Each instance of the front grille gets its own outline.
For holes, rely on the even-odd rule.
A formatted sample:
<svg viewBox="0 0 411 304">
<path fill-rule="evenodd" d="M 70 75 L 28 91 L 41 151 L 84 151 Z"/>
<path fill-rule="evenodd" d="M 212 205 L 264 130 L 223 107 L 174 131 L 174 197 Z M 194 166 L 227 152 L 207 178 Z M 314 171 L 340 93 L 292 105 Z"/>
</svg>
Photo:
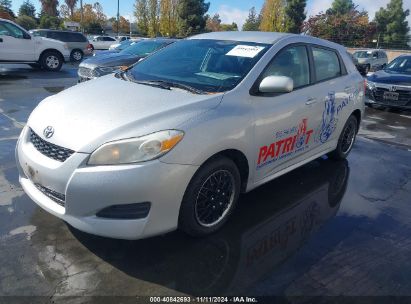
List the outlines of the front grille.
<svg viewBox="0 0 411 304">
<path fill-rule="evenodd" d="M 383 98 L 384 92 L 388 92 L 390 91 L 386 88 L 377 87 L 377 88 L 373 90 L 372 94 L 374 98 L 371 99 L 373 99 L 377 102 L 384 104 L 391 105 L 404 106 L 411 102 L 411 91 L 397 89 L 397 90 L 394 92 L 399 93 L 398 101 L 386 100 Z"/>
<path fill-rule="evenodd" d="M 30 131 L 30 141 L 39 152 L 48 157 L 58 161 L 63 162 L 75 152 L 72 150 L 55 145 L 48 142 L 39 137 L 31 128 Z"/>
<path fill-rule="evenodd" d="M 89 68 L 83 67 L 79 67 L 78 71 L 78 75 L 83 78 L 92 78 L 96 77 L 94 70 L 93 70 Z"/>
<path fill-rule="evenodd" d="M 45 187 L 39 184 L 35 184 L 35 185 L 41 192 L 59 205 L 63 207 L 65 207 L 65 195 Z"/>
</svg>

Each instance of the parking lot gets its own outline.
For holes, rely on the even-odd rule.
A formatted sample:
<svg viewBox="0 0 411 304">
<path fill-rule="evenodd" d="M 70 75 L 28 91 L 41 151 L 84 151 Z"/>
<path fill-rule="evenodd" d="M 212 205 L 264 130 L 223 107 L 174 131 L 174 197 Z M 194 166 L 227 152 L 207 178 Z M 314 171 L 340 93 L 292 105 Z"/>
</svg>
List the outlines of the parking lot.
<svg viewBox="0 0 411 304">
<path fill-rule="evenodd" d="M 216 296 L 246 294 L 251 296 L 332 296 L 336 295 L 387 296 L 411 296 L 411 206 L 411 112 L 368 107 L 355 146 L 347 161 L 334 162 L 324 158 L 316 160 L 249 193 L 241 196 L 239 205 L 230 221 L 217 233 L 204 239 L 195 239 L 177 231 L 161 236 L 139 241 L 124 241 L 101 238 L 77 231 L 40 208 L 25 195 L 20 186 L 14 156 L 14 150 L 18 136 L 31 111 L 42 99 L 77 84 L 76 66 L 66 64 L 60 72 L 50 73 L 35 70 L 23 65 L 0 65 L 0 261 L 0 296 L 40 296 L 30 300 L 81 303 L 81 298 L 64 298 L 60 296 L 111 296 L 212 295 Z"/>
</svg>

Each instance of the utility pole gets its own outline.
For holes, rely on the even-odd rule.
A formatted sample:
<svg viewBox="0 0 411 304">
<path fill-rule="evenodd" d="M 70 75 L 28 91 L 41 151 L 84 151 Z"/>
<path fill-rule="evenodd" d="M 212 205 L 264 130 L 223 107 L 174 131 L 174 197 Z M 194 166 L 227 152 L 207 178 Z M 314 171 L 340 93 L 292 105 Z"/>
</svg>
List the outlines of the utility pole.
<svg viewBox="0 0 411 304">
<path fill-rule="evenodd" d="M 130 29 L 130 39 L 132 35 L 132 30 L 131 17 L 129 21 Z"/>
<path fill-rule="evenodd" d="M 84 33 L 83 22 L 83 2 L 84 1 L 80 0 L 80 9 L 81 13 L 80 24 L 81 32 Z"/>
<path fill-rule="evenodd" d="M 119 0 L 116 1 L 118 2 L 117 5 L 118 3 L 117 8 L 117 36 L 119 36 L 119 16 L 120 18 L 119 9 Z"/>
</svg>

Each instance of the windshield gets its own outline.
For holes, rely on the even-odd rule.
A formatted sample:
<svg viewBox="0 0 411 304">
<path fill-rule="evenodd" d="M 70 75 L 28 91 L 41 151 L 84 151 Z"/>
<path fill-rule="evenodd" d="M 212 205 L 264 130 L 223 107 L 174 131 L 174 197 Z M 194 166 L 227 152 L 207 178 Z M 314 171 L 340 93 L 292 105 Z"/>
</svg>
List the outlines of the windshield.
<svg viewBox="0 0 411 304">
<path fill-rule="evenodd" d="M 372 56 L 372 52 L 368 51 L 358 51 L 354 53 L 353 56 L 357 58 L 371 58 Z"/>
<path fill-rule="evenodd" d="M 148 57 L 128 71 L 127 75 L 136 81 L 158 81 L 176 83 L 187 86 L 206 92 L 221 92 L 230 90 L 236 86 L 249 72 L 271 45 L 258 43 L 214 40 L 193 39 L 191 40 L 182 40 Z"/>
<path fill-rule="evenodd" d="M 391 71 L 393 72 L 406 74 L 411 75 L 411 56 L 406 56 L 402 57 L 398 57 L 389 63 L 385 69 L 387 71 Z"/>
<path fill-rule="evenodd" d="M 146 56 L 170 43 L 170 42 L 166 41 L 156 40 L 144 40 L 131 45 L 120 52 L 120 53 L 138 56 Z"/>
</svg>

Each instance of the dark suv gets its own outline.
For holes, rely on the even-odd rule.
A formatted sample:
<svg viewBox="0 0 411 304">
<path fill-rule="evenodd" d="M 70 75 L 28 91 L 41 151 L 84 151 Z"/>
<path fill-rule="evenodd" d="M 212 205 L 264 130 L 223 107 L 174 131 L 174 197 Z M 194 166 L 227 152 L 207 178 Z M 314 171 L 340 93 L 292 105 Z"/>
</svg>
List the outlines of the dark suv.
<svg viewBox="0 0 411 304">
<path fill-rule="evenodd" d="M 62 41 L 67 43 L 70 50 L 71 51 L 70 56 L 71 61 L 81 61 L 86 53 L 87 56 L 93 51 L 90 49 L 88 39 L 81 33 L 77 32 L 56 30 L 42 29 L 31 30 L 30 33 L 36 36 L 40 36 L 57 40 Z"/>
</svg>

